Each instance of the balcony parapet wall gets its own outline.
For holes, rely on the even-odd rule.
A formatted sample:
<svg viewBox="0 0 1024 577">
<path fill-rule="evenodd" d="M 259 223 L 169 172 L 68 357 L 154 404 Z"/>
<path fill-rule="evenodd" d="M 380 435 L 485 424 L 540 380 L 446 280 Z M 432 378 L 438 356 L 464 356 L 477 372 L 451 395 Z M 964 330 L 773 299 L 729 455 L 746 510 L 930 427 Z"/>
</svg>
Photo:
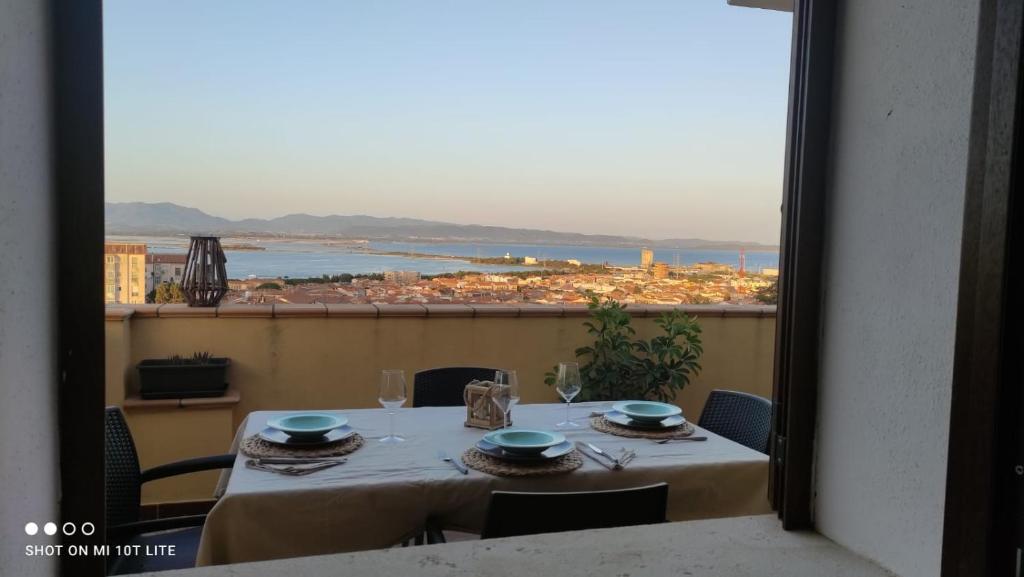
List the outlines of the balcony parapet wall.
<svg viewBox="0 0 1024 577">
<path fill-rule="evenodd" d="M 148 304 L 144 305 L 107 305 L 106 320 L 122 320 L 126 318 L 340 318 L 581 318 L 590 315 L 586 306 L 486 304 L 315 304 L 223 305 L 216 307 L 189 307 L 183 304 Z M 695 317 L 775 318 L 776 305 L 627 305 L 626 310 L 633 318 L 653 318 L 676 308 Z"/>
<path fill-rule="evenodd" d="M 311 304 L 235 305 L 201 308 L 168 303 L 163 305 L 110 305 L 106 310 L 106 404 L 123 406 L 137 443 L 143 469 L 174 460 L 227 451 L 235 430 L 248 413 L 255 410 L 350 409 L 378 407 L 377 388 L 381 369 L 405 369 L 411 398 L 414 372 L 440 366 L 483 366 L 518 370 L 523 403 L 558 402 L 557 393 L 542 381 L 558 362 L 575 360 L 575 349 L 593 343 L 583 324 L 589 314 L 585 306 L 520 305 L 404 304 L 359 305 Z M 648 339 L 660 333 L 654 320 L 665 311 L 677 308 L 697 317 L 702 329 L 702 371 L 674 400 L 696 422 L 712 388 L 740 390 L 764 396 L 770 396 L 775 332 L 775 306 L 685 305 L 628 305 L 637 337 Z M 196 351 L 232 358 L 227 376 L 231 396 L 214 400 L 146 401 L 139 399 L 136 365 L 144 359 L 189 356 Z M 142 498 L 146 504 L 209 498 L 217 473 L 201 474 L 146 484 Z"/>
</svg>

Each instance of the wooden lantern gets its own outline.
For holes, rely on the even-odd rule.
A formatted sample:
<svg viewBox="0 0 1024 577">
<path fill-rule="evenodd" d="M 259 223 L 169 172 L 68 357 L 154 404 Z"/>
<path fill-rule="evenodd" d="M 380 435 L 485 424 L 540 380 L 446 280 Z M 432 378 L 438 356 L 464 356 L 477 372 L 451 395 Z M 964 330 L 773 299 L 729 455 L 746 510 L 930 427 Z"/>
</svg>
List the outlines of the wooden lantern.
<svg viewBox="0 0 1024 577">
<path fill-rule="evenodd" d="M 183 292 L 190 307 L 207 306 L 217 306 L 228 290 L 226 270 L 225 265 L 226 259 L 218 237 L 192 236 L 189 251 L 181 284 Z"/>
<path fill-rule="evenodd" d="M 466 404 L 467 414 L 465 426 L 492 430 L 501 428 L 503 424 L 503 416 L 501 411 L 493 401 L 493 397 L 502 389 L 490 381 L 479 381 L 475 380 L 466 385 L 464 392 L 464 400 Z M 508 423 L 510 426 L 512 422 L 510 412 Z"/>
</svg>

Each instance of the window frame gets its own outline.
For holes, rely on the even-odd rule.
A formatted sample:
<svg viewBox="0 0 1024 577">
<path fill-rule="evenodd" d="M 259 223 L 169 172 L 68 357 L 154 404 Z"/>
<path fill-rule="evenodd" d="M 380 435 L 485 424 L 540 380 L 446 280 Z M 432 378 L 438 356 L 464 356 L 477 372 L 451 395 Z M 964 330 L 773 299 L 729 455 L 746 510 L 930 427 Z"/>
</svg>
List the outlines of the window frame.
<svg viewBox="0 0 1024 577">
<path fill-rule="evenodd" d="M 818 356 L 821 316 L 820 306 L 823 263 L 824 214 L 830 146 L 834 43 L 836 28 L 836 0 L 795 0 L 783 202 L 777 313 L 769 492 L 772 505 L 787 530 L 813 529 L 813 494 L 814 438 L 817 416 Z"/>
<path fill-rule="evenodd" d="M 90 537 L 77 532 L 72 536 L 61 536 L 61 544 L 91 547 L 105 543 L 104 401 L 105 356 L 104 317 L 105 302 L 104 247 L 104 199 L 102 25 L 102 0 L 76 0 L 50 2 L 51 99 L 53 148 L 51 160 L 57 234 L 55 255 L 61 279 L 57 297 L 58 408 L 60 476 L 60 513 L 62 522 L 93 523 L 96 529 Z M 61 575 L 105 575 L 106 565 L 103 556 L 60 556 Z"/>
<path fill-rule="evenodd" d="M 1018 321 L 1024 308 L 1015 298 L 1024 282 L 1024 203 L 1014 197 L 1022 174 L 1021 141 L 1024 130 L 1024 69 L 1021 64 L 1024 41 L 1024 0 L 990 0 L 981 2 L 973 91 L 958 294 L 943 534 L 942 576 L 1014 575 L 1022 536 L 1018 518 L 1024 505 L 1024 474 L 1014 471 L 1022 463 L 1024 431 L 1020 422 L 1024 399 L 1020 384 L 1024 369 L 1019 353 L 1024 334 Z"/>
<path fill-rule="evenodd" d="M 65 544 L 98 544 L 104 540 L 103 412 L 104 398 L 103 273 L 103 208 L 104 196 L 102 44 L 102 0 L 77 0 L 73 2 L 56 2 L 52 17 L 52 38 L 54 86 L 55 188 L 59 208 L 57 218 L 60 230 L 58 264 L 66 272 L 63 284 L 77 289 L 61 291 L 59 312 L 60 366 L 65 376 L 59 391 L 61 476 L 64 489 L 61 510 L 63 520 L 93 521 L 97 529 L 92 539 L 78 535 L 64 539 Z M 820 278 L 820 243 L 808 243 L 808 239 L 821 236 L 820 220 L 809 217 L 821 209 L 823 190 L 823 161 L 828 137 L 827 123 L 831 100 L 831 37 L 834 30 L 835 0 L 797 0 L 795 5 L 783 223 L 775 381 L 789 383 L 812 365 L 791 352 L 808 346 L 808 328 L 817 324 L 800 315 L 806 311 L 794 307 L 794 295 L 816 290 L 815 278 Z M 799 387 L 776 388 L 776 405 L 784 409 L 773 417 L 776 431 L 786 430 L 786 459 L 780 460 L 773 442 L 773 494 L 786 530 L 809 527 L 814 412 L 813 381 Z M 62 557 L 61 571 L 65 575 L 102 574 L 102 557 Z"/>
</svg>

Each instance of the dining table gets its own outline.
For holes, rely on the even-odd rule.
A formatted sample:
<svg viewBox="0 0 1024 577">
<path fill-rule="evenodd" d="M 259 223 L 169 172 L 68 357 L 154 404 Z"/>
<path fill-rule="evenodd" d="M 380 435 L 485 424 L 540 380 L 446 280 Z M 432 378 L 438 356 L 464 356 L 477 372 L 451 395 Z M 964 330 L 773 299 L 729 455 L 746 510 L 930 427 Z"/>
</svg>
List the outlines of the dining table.
<svg viewBox="0 0 1024 577">
<path fill-rule="evenodd" d="M 347 416 L 348 424 L 366 440 L 363 446 L 347 456 L 343 464 L 296 477 L 246 467 L 247 457 L 239 452 L 233 467 L 223 472 L 216 491 L 217 500 L 204 525 L 196 565 L 211 565 L 387 548 L 421 533 L 428 520 L 438 527 L 478 533 L 483 524 L 491 493 L 498 490 L 523 491 L 587 491 L 631 488 L 662 482 L 668 483 L 667 519 L 673 521 L 768 514 L 768 456 L 699 427 L 693 435 L 706 437 L 705 441 L 672 441 L 660 444 L 650 439 L 615 436 L 594 430 L 588 422 L 592 412 L 609 409 L 608 403 L 573 403 L 571 417 L 582 427 L 564 432 L 569 441 L 590 443 L 611 453 L 633 449 L 637 455 L 622 469 L 612 469 L 587 457 L 582 467 L 567 473 L 532 477 L 499 477 L 471 469 L 466 475 L 439 457 L 439 450 L 457 458 L 488 431 L 464 426 L 467 407 L 422 407 L 397 410 L 395 429 L 406 441 L 387 445 L 378 441 L 388 434 L 389 414 L 382 408 L 315 412 Z M 550 430 L 567 416 L 565 403 L 516 405 L 511 412 L 513 427 Z M 265 429 L 268 420 L 295 411 L 258 411 L 250 413 L 238 427 L 231 451 L 237 453 L 242 440 Z"/>
</svg>

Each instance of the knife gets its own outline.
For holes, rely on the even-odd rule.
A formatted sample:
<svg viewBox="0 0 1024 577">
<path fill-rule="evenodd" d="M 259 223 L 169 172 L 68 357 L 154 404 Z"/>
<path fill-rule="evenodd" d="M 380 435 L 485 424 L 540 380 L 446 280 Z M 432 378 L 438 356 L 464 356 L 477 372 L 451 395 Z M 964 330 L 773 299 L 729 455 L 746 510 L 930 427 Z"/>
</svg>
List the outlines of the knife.
<svg viewBox="0 0 1024 577">
<path fill-rule="evenodd" d="M 462 462 L 456 457 L 449 457 L 445 450 L 438 450 L 437 454 L 438 458 L 453 465 L 456 469 L 464 475 L 468 475 L 468 470 Z"/>
<path fill-rule="evenodd" d="M 616 466 L 596 454 L 589 448 L 589 444 L 580 441 L 576 441 L 575 444 L 579 453 L 594 461 L 601 466 L 611 470 L 618 470 Z"/>
<path fill-rule="evenodd" d="M 587 447 L 588 447 L 597 454 L 602 456 L 610 460 L 614 464 L 616 468 L 622 468 L 622 464 L 618 458 L 613 457 L 595 445 L 589 443 L 585 443 Z"/>
</svg>

